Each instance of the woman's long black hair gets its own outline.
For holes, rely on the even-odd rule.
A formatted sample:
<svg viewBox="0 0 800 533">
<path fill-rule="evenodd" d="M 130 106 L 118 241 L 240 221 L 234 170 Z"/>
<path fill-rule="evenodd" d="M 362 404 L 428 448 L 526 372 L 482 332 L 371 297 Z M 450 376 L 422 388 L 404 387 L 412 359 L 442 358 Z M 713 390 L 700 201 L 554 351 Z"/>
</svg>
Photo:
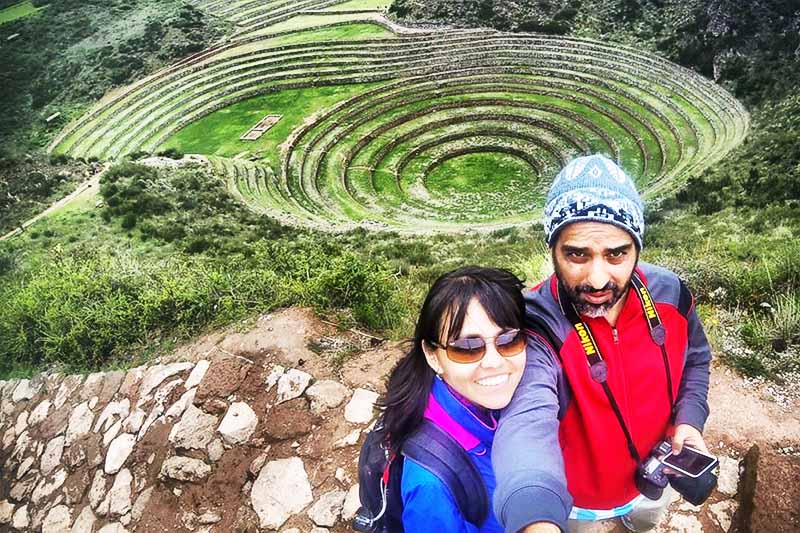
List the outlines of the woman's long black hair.
<svg viewBox="0 0 800 533">
<path fill-rule="evenodd" d="M 460 333 L 470 301 L 476 298 L 492 321 L 501 328 L 522 328 L 524 324 L 524 302 L 522 294 L 523 284 L 515 275 L 504 269 L 467 266 L 447 273 L 438 278 L 431 287 L 422 306 L 416 326 L 411 348 L 392 370 L 387 385 L 387 391 L 381 403 L 385 409 L 383 420 L 395 451 L 400 451 L 405 440 L 422 422 L 430 391 L 434 373 L 427 363 L 422 342 L 444 344 L 456 338 Z M 448 339 L 440 338 L 443 332 L 447 332 Z"/>
</svg>

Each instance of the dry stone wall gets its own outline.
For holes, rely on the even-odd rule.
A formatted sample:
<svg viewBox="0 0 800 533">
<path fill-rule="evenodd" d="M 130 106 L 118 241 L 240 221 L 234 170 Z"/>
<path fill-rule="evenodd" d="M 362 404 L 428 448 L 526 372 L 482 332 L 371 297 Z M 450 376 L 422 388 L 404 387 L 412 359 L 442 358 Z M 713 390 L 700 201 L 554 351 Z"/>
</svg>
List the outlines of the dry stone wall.
<svg viewBox="0 0 800 533">
<path fill-rule="evenodd" d="M 42 375 L 30 380 L 0 382 L 0 436 L 0 531 L 82 532 L 183 531 L 211 532 L 248 531 L 311 531 L 318 527 L 344 531 L 358 506 L 356 463 L 362 433 L 374 418 L 375 391 L 351 388 L 334 379 L 316 379 L 301 368 L 284 367 L 268 358 L 223 354 L 194 362 L 178 362 L 82 376 Z"/>
</svg>

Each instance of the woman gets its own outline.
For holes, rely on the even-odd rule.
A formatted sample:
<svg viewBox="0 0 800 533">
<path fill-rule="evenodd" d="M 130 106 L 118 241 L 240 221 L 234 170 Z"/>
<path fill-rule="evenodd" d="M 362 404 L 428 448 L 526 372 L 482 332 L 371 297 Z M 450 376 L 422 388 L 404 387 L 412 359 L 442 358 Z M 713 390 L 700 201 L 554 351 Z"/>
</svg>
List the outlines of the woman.
<svg viewBox="0 0 800 533">
<path fill-rule="evenodd" d="M 384 402 L 384 422 L 394 453 L 402 453 L 403 442 L 427 419 L 452 436 L 462 445 L 483 479 L 490 503 L 496 482 L 491 467 L 491 445 L 497 424 L 494 411 L 507 406 L 522 376 L 525 364 L 524 306 L 521 281 L 505 269 L 464 267 L 444 275 L 433 284 L 422 307 L 411 350 L 395 367 L 390 377 Z M 482 524 L 469 523 L 462 514 L 450 490 L 437 476 L 407 456 L 402 470 L 401 493 L 403 504 L 402 522 L 405 531 L 502 532 L 502 528 L 490 510 Z"/>
</svg>

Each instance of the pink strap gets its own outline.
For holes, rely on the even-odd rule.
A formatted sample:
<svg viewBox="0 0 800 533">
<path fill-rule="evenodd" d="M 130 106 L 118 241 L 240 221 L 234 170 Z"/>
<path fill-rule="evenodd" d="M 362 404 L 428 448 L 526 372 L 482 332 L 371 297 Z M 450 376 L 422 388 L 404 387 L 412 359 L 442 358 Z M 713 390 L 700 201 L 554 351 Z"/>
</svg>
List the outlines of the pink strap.
<svg viewBox="0 0 800 533">
<path fill-rule="evenodd" d="M 451 417 L 441 406 L 436 400 L 432 392 L 429 397 L 428 404 L 424 413 L 424 417 L 430 420 L 445 431 L 451 436 L 466 450 L 470 450 L 476 447 L 481 441 L 466 430 Z"/>
</svg>

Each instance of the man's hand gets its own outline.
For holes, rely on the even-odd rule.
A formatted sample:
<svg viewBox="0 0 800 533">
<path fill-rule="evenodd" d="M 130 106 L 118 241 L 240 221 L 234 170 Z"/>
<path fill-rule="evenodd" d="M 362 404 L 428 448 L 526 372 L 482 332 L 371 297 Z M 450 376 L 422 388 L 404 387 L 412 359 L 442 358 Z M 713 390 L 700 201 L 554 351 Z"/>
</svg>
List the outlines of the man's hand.
<svg viewBox="0 0 800 533">
<path fill-rule="evenodd" d="M 681 424 L 676 426 L 674 435 L 672 441 L 673 452 L 676 455 L 680 454 L 684 445 L 686 445 L 707 453 L 710 453 L 707 448 L 700 432 L 694 427 L 688 424 Z"/>
<path fill-rule="evenodd" d="M 561 533 L 560 527 L 552 523 L 548 522 L 537 522 L 526 527 L 521 533 Z"/>
</svg>

